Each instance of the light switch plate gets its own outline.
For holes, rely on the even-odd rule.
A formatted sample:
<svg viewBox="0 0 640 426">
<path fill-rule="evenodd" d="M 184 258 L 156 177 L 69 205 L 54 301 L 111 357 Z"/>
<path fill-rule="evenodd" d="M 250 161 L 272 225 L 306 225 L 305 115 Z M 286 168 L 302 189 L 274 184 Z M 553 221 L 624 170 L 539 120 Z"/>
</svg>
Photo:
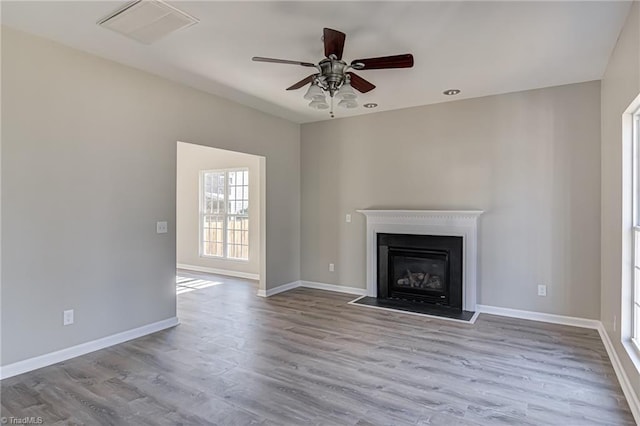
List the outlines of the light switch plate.
<svg viewBox="0 0 640 426">
<path fill-rule="evenodd" d="M 64 311 L 63 312 L 63 325 L 65 326 L 70 325 L 74 323 L 74 310 L 66 310 Z"/>
<path fill-rule="evenodd" d="M 157 224 L 157 232 L 158 234 L 167 233 L 168 231 L 168 226 L 166 221 L 158 221 Z"/>
</svg>

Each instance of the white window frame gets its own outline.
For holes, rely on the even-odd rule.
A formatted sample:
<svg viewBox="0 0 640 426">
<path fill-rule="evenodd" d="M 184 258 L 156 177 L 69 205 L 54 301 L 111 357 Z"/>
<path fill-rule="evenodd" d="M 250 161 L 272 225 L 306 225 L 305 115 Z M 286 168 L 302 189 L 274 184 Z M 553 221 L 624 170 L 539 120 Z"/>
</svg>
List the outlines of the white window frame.
<svg viewBox="0 0 640 426">
<path fill-rule="evenodd" d="M 636 351 L 640 356 L 640 210 L 638 207 L 640 200 L 640 108 L 637 108 L 632 114 L 631 120 L 632 152 L 633 165 L 632 170 L 632 218 L 633 222 L 632 235 L 632 260 L 633 270 L 632 274 L 631 303 L 631 340 Z"/>
<path fill-rule="evenodd" d="M 247 219 L 250 226 L 250 218 L 248 213 L 246 214 L 229 213 L 229 173 L 238 171 L 247 172 L 247 179 L 250 179 L 249 169 L 246 167 L 238 168 L 215 169 L 207 170 L 201 170 L 199 174 L 199 210 L 198 214 L 199 230 L 198 238 L 199 252 L 199 257 L 246 263 L 250 261 L 250 231 L 247 232 L 247 259 L 239 258 L 229 257 L 228 253 L 229 249 L 228 234 L 228 217 L 243 217 Z M 204 176 L 209 173 L 224 173 L 224 188 L 223 192 L 225 196 L 224 203 L 224 212 L 219 214 L 223 217 L 223 226 L 222 230 L 223 236 L 223 256 L 217 256 L 204 253 L 204 244 L 205 242 L 203 238 L 204 218 L 207 213 L 204 212 L 205 198 L 204 193 L 205 189 Z M 247 197 L 247 202 L 249 201 L 250 191 Z M 249 182 L 247 181 L 246 185 L 249 190 Z M 252 207 L 248 205 L 249 210 Z"/>
</svg>

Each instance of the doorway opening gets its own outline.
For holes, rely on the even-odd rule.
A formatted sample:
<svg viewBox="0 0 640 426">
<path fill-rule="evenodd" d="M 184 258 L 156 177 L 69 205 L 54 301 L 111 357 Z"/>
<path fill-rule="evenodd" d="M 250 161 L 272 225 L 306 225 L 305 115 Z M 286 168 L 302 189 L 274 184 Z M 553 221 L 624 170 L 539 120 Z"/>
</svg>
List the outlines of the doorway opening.
<svg viewBox="0 0 640 426">
<path fill-rule="evenodd" d="M 266 157 L 177 141 L 176 196 L 176 242 L 177 292 L 182 293 L 210 287 L 220 283 L 211 274 L 254 281 L 257 293 L 265 289 L 266 208 L 265 197 Z"/>
</svg>

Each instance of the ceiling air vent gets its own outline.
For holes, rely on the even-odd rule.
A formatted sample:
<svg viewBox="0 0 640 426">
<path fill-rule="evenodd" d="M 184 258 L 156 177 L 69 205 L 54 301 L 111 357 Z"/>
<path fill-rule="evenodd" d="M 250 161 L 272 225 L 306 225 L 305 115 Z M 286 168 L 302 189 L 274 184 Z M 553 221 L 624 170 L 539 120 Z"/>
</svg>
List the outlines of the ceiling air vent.
<svg viewBox="0 0 640 426">
<path fill-rule="evenodd" d="M 99 25 L 146 44 L 150 44 L 175 31 L 196 24 L 199 20 L 159 0 L 137 0 L 112 13 L 98 22 Z"/>
</svg>

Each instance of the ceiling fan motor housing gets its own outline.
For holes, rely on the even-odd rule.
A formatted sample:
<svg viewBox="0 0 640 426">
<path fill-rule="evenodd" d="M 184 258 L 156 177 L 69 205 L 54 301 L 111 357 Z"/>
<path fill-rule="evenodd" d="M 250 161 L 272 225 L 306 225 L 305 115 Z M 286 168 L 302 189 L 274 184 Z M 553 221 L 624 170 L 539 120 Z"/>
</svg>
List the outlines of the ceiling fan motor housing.
<svg viewBox="0 0 640 426">
<path fill-rule="evenodd" d="M 326 84 L 332 98 L 334 94 L 342 84 L 345 78 L 345 71 L 348 65 L 344 61 L 331 58 L 326 58 L 319 62 L 321 74 Z"/>
</svg>

